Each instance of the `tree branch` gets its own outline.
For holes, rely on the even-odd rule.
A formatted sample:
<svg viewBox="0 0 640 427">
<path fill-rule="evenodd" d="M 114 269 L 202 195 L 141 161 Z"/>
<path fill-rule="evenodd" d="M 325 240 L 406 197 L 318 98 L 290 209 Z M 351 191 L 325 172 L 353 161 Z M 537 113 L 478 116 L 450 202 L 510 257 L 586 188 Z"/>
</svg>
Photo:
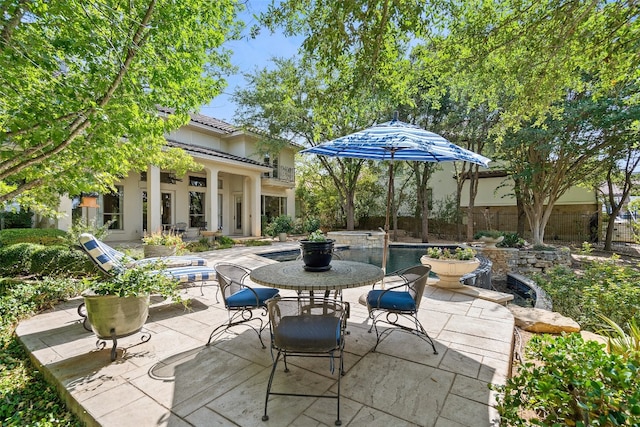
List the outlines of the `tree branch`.
<svg viewBox="0 0 640 427">
<path fill-rule="evenodd" d="M 90 119 L 95 115 L 99 108 L 103 108 L 112 99 L 113 95 L 121 84 L 123 79 L 126 74 L 140 47 L 146 39 L 145 30 L 153 14 L 156 2 L 156 0 L 151 0 L 148 6 L 143 19 L 139 24 L 130 44 L 126 52 L 126 58 L 107 90 L 98 102 L 96 107 L 87 110 L 86 114 L 79 113 L 72 123 L 68 126 L 69 134 L 62 142 L 50 150 L 41 155 L 35 156 L 36 152 L 43 147 L 36 147 L 25 154 L 22 160 L 8 168 L 5 167 L 0 179 L 19 172 L 30 166 L 37 164 L 59 153 L 67 147 L 91 124 Z M 45 147 L 51 144 L 44 144 Z"/>
</svg>

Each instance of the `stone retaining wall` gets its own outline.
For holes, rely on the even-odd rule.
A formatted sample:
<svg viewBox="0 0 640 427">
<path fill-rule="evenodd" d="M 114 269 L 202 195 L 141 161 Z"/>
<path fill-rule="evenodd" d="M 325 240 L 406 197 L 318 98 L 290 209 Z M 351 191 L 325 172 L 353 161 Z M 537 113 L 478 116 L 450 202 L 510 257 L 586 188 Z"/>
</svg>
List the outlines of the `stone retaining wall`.
<svg viewBox="0 0 640 427">
<path fill-rule="evenodd" d="M 327 233 L 327 237 L 335 240 L 335 244 L 346 245 L 359 248 L 382 248 L 384 245 L 384 232 L 376 231 L 332 231 Z"/>
<path fill-rule="evenodd" d="M 512 248 L 476 248 L 478 252 L 490 259 L 493 263 L 492 270 L 494 277 L 504 279 L 507 273 L 515 273 L 522 274 L 526 276 L 536 273 L 544 273 L 549 269 L 558 265 L 571 266 L 571 255 L 568 248 L 562 248 L 555 251 L 545 251 L 523 250 Z"/>
</svg>

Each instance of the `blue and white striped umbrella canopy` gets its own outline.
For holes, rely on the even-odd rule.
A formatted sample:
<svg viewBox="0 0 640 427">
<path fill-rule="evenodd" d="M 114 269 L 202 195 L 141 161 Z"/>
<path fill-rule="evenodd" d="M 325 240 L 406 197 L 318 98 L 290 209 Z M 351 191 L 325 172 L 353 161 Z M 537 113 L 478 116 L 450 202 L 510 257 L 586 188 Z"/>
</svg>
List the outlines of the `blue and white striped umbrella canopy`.
<svg viewBox="0 0 640 427">
<path fill-rule="evenodd" d="M 301 153 L 314 154 L 337 157 L 378 160 L 399 160 L 433 162 L 465 161 L 487 167 L 490 159 L 458 146 L 439 135 L 416 126 L 394 119 L 394 120 L 373 126 L 355 133 L 338 138 L 301 151 Z"/>
</svg>

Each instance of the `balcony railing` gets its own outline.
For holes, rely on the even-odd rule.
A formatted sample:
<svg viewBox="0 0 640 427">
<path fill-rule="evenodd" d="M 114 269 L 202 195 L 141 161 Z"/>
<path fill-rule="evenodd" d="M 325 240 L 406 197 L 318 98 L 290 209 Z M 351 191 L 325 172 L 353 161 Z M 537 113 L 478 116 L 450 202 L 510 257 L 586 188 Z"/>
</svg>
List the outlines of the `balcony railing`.
<svg viewBox="0 0 640 427">
<path fill-rule="evenodd" d="M 263 177 L 281 181 L 289 183 L 295 183 L 295 168 L 286 166 L 279 166 L 275 168 L 270 172 L 263 173 Z"/>
</svg>

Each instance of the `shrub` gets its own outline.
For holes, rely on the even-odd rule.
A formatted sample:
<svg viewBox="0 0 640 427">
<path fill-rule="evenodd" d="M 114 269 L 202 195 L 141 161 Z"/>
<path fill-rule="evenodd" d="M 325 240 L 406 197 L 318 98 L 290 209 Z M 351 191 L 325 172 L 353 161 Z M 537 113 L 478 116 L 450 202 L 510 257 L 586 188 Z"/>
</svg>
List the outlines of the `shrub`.
<svg viewBox="0 0 640 427">
<path fill-rule="evenodd" d="M 7 276 L 11 277 L 32 275 L 41 276 L 71 276 L 75 277 L 95 273 L 96 269 L 88 258 L 81 251 L 64 246 L 46 246 L 29 243 L 20 243 L 6 247 L 0 248 L 0 258 L 2 262 L 0 266 L 0 276 Z"/>
<path fill-rule="evenodd" d="M 30 274 L 31 266 L 32 254 L 44 246 L 31 243 L 18 243 L 10 246 L 0 247 L 0 258 L 2 261 L 0 264 L 0 276 L 8 276 L 12 277 L 17 276 L 22 276 Z"/>
<path fill-rule="evenodd" d="M 0 212 L 0 219 L 2 219 L 4 223 L 4 227 L 10 229 L 31 228 L 33 225 L 33 211 L 22 209 L 18 212 L 14 212 L 8 211 Z"/>
<path fill-rule="evenodd" d="M 221 236 L 216 239 L 217 247 L 219 249 L 224 249 L 229 248 L 234 246 L 235 242 L 233 239 L 227 236 Z"/>
<path fill-rule="evenodd" d="M 557 267 L 548 272 L 546 277 L 536 276 L 535 281 L 551 298 L 554 310 L 577 321 L 583 329 L 597 331 L 601 323 L 599 315 L 603 315 L 620 325 L 624 325 L 635 319 L 636 323 L 640 323 L 640 272 L 635 268 L 617 264 L 618 257 L 614 255 L 610 260 L 587 262 L 580 277 L 571 270 L 565 267 Z"/>
<path fill-rule="evenodd" d="M 498 247 L 519 248 L 523 248 L 526 243 L 524 239 L 520 237 L 517 233 L 511 233 L 505 232 L 507 233 L 503 233 L 504 238 L 503 241 L 497 244 Z"/>
<path fill-rule="evenodd" d="M 65 236 L 66 232 L 56 229 L 30 229 L 6 229 L 0 231 L 0 247 L 10 246 L 19 243 L 35 243 L 45 245 L 60 245 L 60 237 Z"/>
<path fill-rule="evenodd" d="M 554 425 L 585 426 L 615 426 L 619 425 L 634 426 L 640 424 L 640 358 L 626 359 L 619 355 L 607 354 L 602 345 L 594 341 L 585 342 L 578 333 L 557 337 L 545 336 L 534 336 L 527 346 L 526 355 L 537 362 L 525 362 L 521 367 L 518 375 L 509 379 L 504 386 L 490 386 L 502 394 L 498 398 L 497 408 L 501 417 L 500 424 L 506 426 Z"/>
<path fill-rule="evenodd" d="M 294 226 L 292 217 L 288 215 L 280 215 L 272 220 L 267 226 L 265 230 L 266 234 L 273 237 L 277 236 L 281 233 L 289 233 L 293 230 Z"/>
<path fill-rule="evenodd" d="M 87 256 L 82 251 L 64 246 L 48 246 L 37 248 L 31 255 L 31 264 L 30 273 L 39 276 L 54 276 L 58 277 L 62 276 L 79 277 L 84 275 L 97 273 L 95 266 Z"/>
</svg>

